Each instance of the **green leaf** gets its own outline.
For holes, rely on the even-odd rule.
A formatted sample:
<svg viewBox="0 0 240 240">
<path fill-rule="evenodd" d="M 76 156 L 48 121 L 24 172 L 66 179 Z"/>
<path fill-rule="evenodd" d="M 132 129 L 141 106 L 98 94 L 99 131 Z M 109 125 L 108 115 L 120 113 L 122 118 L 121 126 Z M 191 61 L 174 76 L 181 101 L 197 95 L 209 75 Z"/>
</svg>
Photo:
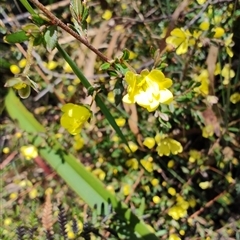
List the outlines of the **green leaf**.
<svg viewBox="0 0 240 240">
<path fill-rule="evenodd" d="M 100 67 L 100 70 L 105 70 L 110 69 L 108 68 L 112 65 L 111 64 L 106 62 L 107 63 L 103 63 Z"/>
<path fill-rule="evenodd" d="M 27 35 L 25 31 L 19 31 L 11 34 L 9 34 L 4 37 L 4 41 L 8 43 L 21 43 L 27 40 L 28 40 L 29 37 Z"/>
<path fill-rule="evenodd" d="M 46 46 L 48 52 L 50 52 L 56 47 L 57 41 L 57 27 L 55 26 L 50 26 L 46 31 L 44 35 L 44 38 Z"/>
<path fill-rule="evenodd" d="M 125 144 L 128 146 L 128 142 L 127 142 L 125 137 L 120 129 L 116 123 L 113 117 L 104 103 L 100 95 L 101 94 L 96 94 L 95 100 L 97 105 L 98 105 L 102 112 L 104 114 L 108 121 Z M 91 89 L 89 88 L 93 87 L 86 78 L 74 62 L 70 57 L 62 48 L 59 44 L 57 44 L 57 48 L 60 53 L 66 61 L 70 66 L 79 79 L 80 79 L 82 83 L 86 89 Z M 129 147 L 130 151 L 132 150 Z"/>
<path fill-rule="evenodd" d="M 7 60 L 3 58 L 0 57 L 0 67 L 3 68 L 9 69 L 9 68 L 11 65 L 11 63 Z"/>
<path fill-rule="evenodd" d="M 35 136 L 32 143 L 34 145 L 38 148 L 39 153 L 43 159 L 45 159 L 48 163 L 66 182 L 89 206 L 93 208 L 97 205 L 99 211 L 101 211 L 101 205 L 107 210 L 110 203 L 118 216 L 125 224 L 126 231 L 132 233 L 131 238 L 133 240 L 141 239 L 146 240 L 158 240 L 157 236 L 139 219 L 132 212 L 125 204 L 117 200 L 115 196 L 105 189 L 104 185 L 91 173 L 87 171 L 80 161 L 70 154 L 57 142 L 51 138 L 51 137 L 44 128 L 24 106 L 16 96 L 12 90 L 10 90 L 5 99 L 5 105 L 8 113 L 11 118 L 16 121 L 23 130 Z M 139 238 L 135 235 L 141 236 Z"/>
</svg>

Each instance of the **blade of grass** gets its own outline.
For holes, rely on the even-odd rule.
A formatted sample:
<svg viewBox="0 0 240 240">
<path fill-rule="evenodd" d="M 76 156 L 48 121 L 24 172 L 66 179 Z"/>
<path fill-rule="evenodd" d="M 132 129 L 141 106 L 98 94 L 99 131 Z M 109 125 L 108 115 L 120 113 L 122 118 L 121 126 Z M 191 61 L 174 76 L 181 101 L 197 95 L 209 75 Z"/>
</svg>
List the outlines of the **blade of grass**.
<svg viewBox="0 0 240 240">
<path fill-rule="evenodd" d="M 39 149 L 39 153 L 66 182 L 89 206 L 93 208 L 97 204 L 99 210 L 103 204 L 107 210 L 109 202 L 119 218 L 126 223 L 124 230 L 130 234 L 131 239 L 157 240 L 158 239 L 154 233 L 135 215 L 132 212 L 124 203 L 118 201 L 115 196 L 105 189 L 103 184 L 80 163 L 80 161 L 70 154 L 57 142 L 51 139 L 51 137 L 44 128 L 24 106 L 12 90 L 11 89 L 5 98 L 5 105 L 8 113 L 11 118 L 16 121 L 23 130 L 35 136 L 33 139 L 33 144 Z M 134 234 L 135 232 L 139 237 Z"/>
<path fill-rule="evenodd" d="M 35 12 L 33 8 L 31 6 L 27 0 L 20 0 L 20 1 L 30 14 L 35 14 Z"/>
</svg>

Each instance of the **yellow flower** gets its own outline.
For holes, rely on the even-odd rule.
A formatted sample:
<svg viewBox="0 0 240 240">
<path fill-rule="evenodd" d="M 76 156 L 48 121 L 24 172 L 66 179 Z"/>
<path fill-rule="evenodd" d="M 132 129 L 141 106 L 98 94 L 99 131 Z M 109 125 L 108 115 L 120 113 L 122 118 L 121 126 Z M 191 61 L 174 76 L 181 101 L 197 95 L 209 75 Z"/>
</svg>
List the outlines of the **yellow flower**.
<svg viewBox="0 0 240 240">
<path fill-rule="evenodd" d="M 183 150 L 181 143 L 171 138 L 164 136 L 160 137 L 162 136 L 157 135 L 155 138 L 156 141 L 158 145 L 156 149 L 159 155 L 160 156 L 164 156 L 162 155 L 169 156 L 170 154 L 177 155 L 179 152 L 180 154 Z"/>
<path fill-rule="evenodd" d="M 129 149 L 126 145 L 124 145 L 124 147 L 127 153 L 133 153 L 138 150 L 138 146 L 133 142 L 132 141 L 128 142 Z M 130 151 L 129 148 L 131 149 L 131 152 Z"/>
<path fill-rule="evenodd" d="M 230 68 L 230 64 L 225 64 L 223 70 L 222 68 L 221 74 L 224 78 L 223 83 L 225 85 L 229 84 L 230 79 L 234 77 L 235 76 L 235 72 Z"/>
<path fill-rule="evenodd" d="M 233 57 L 233 53 L 232 48 L 234 44 L 233 39 L 232 41 L 233 33 L 231 34 L 225 39 L 224 44 L 226 48 L 227 54 L 231 57 Z"/>
<path fill-rule="evenodd" d="M 123 191 L 124 196 L 128 196 L 130 193 L 131 189 L 129 184 L 125 184 L 122 188 L 122 193 Z"/>
<path fill-rule="evenodd" d="M 213 28 L 212 31 L 216 33 L 212 36 L 215 38 L 220 38 L 224 35 L 225 31 L 224 29 L 220 27 L 215 27 L 217 28 Z"/>
<path fill-rule="evenodd" d="M 140 161 L 142 165 L 148 172 L 152 172 L 153 170 L 153 163 L 147 160 L 144 159 L 140 160 Z"/>
<path fill-rule="evenodd" d="M 203 127 L 202 131 L 202 135 L 204 138 L 208 138 L 213 136 L 214 132 L 213 126 L 212 125 L 208 125 L 204 127 Z"/>
<path fill-rule="evenodd" d="M 158 196 L 154 196 L 153 199 L 152 199 L 155 204 L 158 204 L 161 200 L 162 199 Z"/>
<path fill-rule="evenodd" d="M 11 150 L 7 147 L 4 147 L 2 151 L 4 154 L 8 154 L 10 151 Z"/>
<path fill-rule="evenodd" d="M 214 75 L 219 75 L 221 72 L 221 67 L 219 62 L 218 62 L 215 67 Z"/>
<path fill-rule="evenodd" d="M 28 61 L 24 58 L 20 60 L 18 64 L 20 68 L 24 68 L 26 66 L 27 62 Z"/>
<path fill-rule="evenodd" d="M 107 99 L 110 101 L 108 102 L 114 103 L 115 101 L 115 97 L 113 91 L 110 91 L 107 96 Z"/>
<path fill-rule="evenodd" d="M 73 146 L 73 147 L 75 150 L 79 150 L 82 149 L 83 145 L 84 147 L 84 140 L 80 135 L 76 135 L 74 136 L 75 142 Z"/>
<path fill-rule="evenodd" d="M 130 104 L 135 103 L 145 108 L 150 112 L 156 110 L 161 103 L 168 104 L 172 101 L 173 97 L 172 93 L 168 89 L 172 84 L 172 80 L 168 78 L 165 78 L 164 74 L 159 70 L 155 69 L 150 72 L 147 70 L 143 70 L 140 75 L 129 71 L 125 74 L 125 79 L 128 85 L 127 94 L 123 98 L 123 102 Z"/>
<path fill-rule="evenodd" d="M 136 158 L 133 158 L 126 161 L 126 166 L 133 169 L 137 170 L 138 168 L 138 162 Z"/>
<path fill-rule="evenodd" d="M 194 88 L 194 91 L 203 95 L 204 96 L 208 95 L 209 91 L 209 74 L 207 70 L 205 69 L 203 69 L 200 74 L 200 75 L 194 77 L 195 80 L 201 83 L 202 84 L 198 87 Z"/>
<path fill-rule="evenodd" d="M 171 36 L 166 39 L 166 41 L 167 43 L 173 45 L 176 49 L 177 47 L 176 53 L 179 55 L 184 54 L 187 52 L 189 45 L 194 45 L 195 43 L 195 41 L 192 35 L 189 31 L 190 30 L 185 30 L 182 28 L 176 28 L 170 32 Z"/>
<path fill-rule="evenodd" d="M 125 125 L 126 121 L 124 118 L 120 117 L 120 118 L 115 119 L 116 123 L 119 127 L 123 127 Z"/>
<path fill-rule="evenodd" d="M 10 218 L 5 218 L 4 221 L 4 226 L 8 226 L 12 224 L 12 219 Z"/>
<path fill-rule="evenodd" d="M 172 168 L 175 164 L 174 160 L 169 160 L 167 166 L 168 168 Z"/>
<path fill-rule="evenodd" d="M 74 104 L 70 103 L 66 104 L 60 109 L 63 111 L 63 114 L 60 120 L 61 126 L 63 126 L 70 134 L 74 135 L 78 134 L 81 130 L 82 128 L 84 123 L 88 121 L 88 120 L 91 116 L 91 112 L 87 107 Z"/>
<path fill-rule="evenodd" d="M 64 71 L 68 73 L 72 73 L 73 71 L 69 64 L 66 62 L 64 64 L 63 70 L 64 68 Z"/>
<path fill-rule="evenodd" d="M 204 190 L 205 189 L 210 188 L 212 186 L 211 182 L 207 181 L 203 182 L 201 182 L 199 183 L 199 187 Z"/>
<path fill-rule="evenodd" d="M 179 232 L 180 235 L 183 236 L 185 235 L 185 232 L 182 228 Z"/>
<path fill-rule="evenodd" d="M 101 180 L 104 180 L 106 176 L 106 174 L 102 169 L 98 168 L 94 170 L 91 172 Z"/>
<path fill-rule="evenodd" d="M 36 188 L 32 189 L 29 193 L 28 192 L 30 199 L 35 199 L 37 197 L 38 193 L 37 189 Z"/>
<path fill-rule="evenodd" d="M 35 158 L 38 156 L 38 152 L 36 147 L 32 145 L 27 145 L 29 146 L 22 146 L 20 149 L 21 152 L 24 157 L 28 160 Z"/>
<path fill-rule="evenodd" d="M 189 160 L 189 162 L 193 163 L 197 160 L 200 159 L 201 155 L 201 153 L 199 151 L 195 150 L 190 150 L 189 155 L 190 155 Z"/>
<path fill-rule="evenodd" d="M 58 65 L 58 62 L 54 61 L 49 61 L 46 67 L 50 70 L 54 70 Z"/>
<path fill-rule="evenodd" d="M 155 139 L 150 137 L 149 137 L 145 138 L 145 139 L 143 143 L 143 145 L 144 145 L 150 149 L 152 149 L 154 147 L 155 143 Z"/>
<path fill-rule="evenodd" d="M 16 65 L 12 65 L 10 66 L 10 70 L 14 75 L 15 73 L 15 75 L 20 73 L 21 72 L 20 68 Z"/>
<path fill-rule="evenodd" d="M 182 204 L 178 204 L 172 207 L 168 210 L 168 215 L 172 217 L 175 220 L 179 220 L 181 218 L 185 217 L 187 214 L 187 210 L 180 205 Z"/>
<path fill-rule="evenodd" d="M 236 92 L 234 93 L 230 96 L 230 101 L 234 104 L 235 104 L 240 101 L 240 93 Z"/>
<path fill-rule="evenodd" d="M 200 24 L 199 28 L 204 31 L 207 31 L 209 29 L 210 23 L 208 21 L 204 21 Z"/>
<path fill-rule="evenodd" d="M 159 180 L 155 178 L 151 180 L 151 183 L 154 187 L 155 186 L 159 185 Z"/>
<path fill-rule="evenodd" d="M 170 233 L 168 240 L 181 240 L 180 236 L 179 238 L 177 234 L 172 233 L 171 235 Z"/>
<path fill-rule="evenodd" d="M 112 15 L 112 11 L 108 10 L 107 10 L 103 13 L 102 17 L 104 20 L 108 20 L 111 19 Z"/>
<path fill-rule="evenodd" d="M 175 196 L 176 194 L 176 190 L 174 188 L 170 187 L 169 189 L 168 187 L 168 192 L 171 196 Z"/>
<path fill-rule="evenodd" d="M 205 0 L 197 0 L 198 4 L 201 5 L 205 3 L 207 1 Z"/>
</svg>

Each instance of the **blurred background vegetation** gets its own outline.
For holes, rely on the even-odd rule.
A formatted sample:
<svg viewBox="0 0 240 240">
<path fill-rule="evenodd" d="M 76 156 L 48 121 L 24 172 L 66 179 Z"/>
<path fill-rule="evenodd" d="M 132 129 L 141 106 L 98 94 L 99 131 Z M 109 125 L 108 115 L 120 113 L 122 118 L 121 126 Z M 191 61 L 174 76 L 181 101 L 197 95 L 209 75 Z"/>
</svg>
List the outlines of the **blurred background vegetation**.
<svg viewBox="0 0 240 240">
<path fill-rule="evenodd" d="M 161 55 L 161 67 L 166 77 L 173 79 L 172 91 L 175 99 L 173 104 L 160 106 L 157 111 L 150 113 L 138 106 L 123 104 L 121 100 L 126 86 L 123 81 L 124 76 L 115 76 L 108 70 L 101 70 L 102 61 L 92 52 L 63 30 L 58 29 L 58 41 L 82 71 L 91 84 L 99 89 L 105 103 L 125 137 L 133 153 L 129 151 L 122 140 L 113 129 L 105 116 L 97 106 L 92 105 L 93 116 L 90 122 L 86 123 L 80 135 L 72 136 L 60 125 L 61 107 L 64 103 L 89 104 L 87 92 L 72 70 L 56 49 L 48 53 L 43 45 L 37 45 L 32 53 L 33 59 L 29 75 L 41 88 L 38 92 L 32 90 L 29 98 L 20 100 L 48 132 L 44 139 L 51 138 L 58 142 L 68 153 L 74 155 L 84 167 L 103 183 L 105 188 L 128 206 L 136 216 L 146 223 L 150 231 L 154 231 L 158 239 L 240 239 L 240 66 L 239 61 L 240 37 L 239 33 L 240 19 L 239 1 L 180 1 L 156 0 L 142 1 L 92 0 L 87 2 L 90 7 L 87 30 L 87 40 L 110 59 L 115 59 L 121 55 L 124 49 L 128 49 L 128 62 L 138 73 L 142 70 L 155 68 L 158 54 L 166 45 L 165 41 L 174 28 L 188 28 L 194 35 L 200 28 L 204 33 L 199 41 L 184 54 L 178 55 L 173 48 Z M 5 108 L 4 100 L 10 90 L 4 86 L 8 79 L 12 78 L 23 70 L 26 64 L 27 43 L 8 44 L 3 39 L 5 35 L 19 30 L 25 24 L 30 22 L 28 13 L 20 1 L 2 1 L 0 7 L 0 108 L 1 212 L 2 216 L 0 230 L 1 239 L 132 239 L 127 226 L 121 223 L 121 219 L 109 205 L 108 213 L 99 214 L 95 209 L 91 209 L 47 163 L 38 151 L 41 147 L 31 145 L 35 136 L 25 131 L 9 115 Z M 158 154 L 154 148 L 148 148 L 143 142 L 148 138 L 154 139 L 157 133 L 165 134 L 181 143 L 184 150 L 177 154 Z M 40 2 L 66 24 L 72 21 L 68 0 L 57 1 L 51 0 L 44 0 Z M 218 26 L 225 30 L 222 37 L 217 38 L 213 36 Z M 204 71 L 208 72 L 206 90 L 204 86 Z M 232 45 L 226 45 L 227 39 L 232 34 Z M 210 22 L 210 27 L 205 29 L 202 23 Z M 231 58 L 227 51 L 228 46 L 234 54 Z M 226 66 L 227 74 L 222 71 Z"/>
</svg>

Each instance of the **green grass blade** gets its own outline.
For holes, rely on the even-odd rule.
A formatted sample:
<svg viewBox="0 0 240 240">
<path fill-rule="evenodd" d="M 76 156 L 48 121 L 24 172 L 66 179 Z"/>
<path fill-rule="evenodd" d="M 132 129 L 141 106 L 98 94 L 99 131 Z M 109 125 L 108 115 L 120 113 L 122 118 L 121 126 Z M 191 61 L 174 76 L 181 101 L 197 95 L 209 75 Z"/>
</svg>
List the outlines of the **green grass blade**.
<svg viewBox="0 0 240 240">
<path fill-rule="evenodd" d="M 106 210 L 109 203 L 110 202 L 115 212 L 126 224 L 125 230 L 131 234 L 131 239 L 156 240 L 158 239 L 155 234 L 151 232 L 147 226 L 140 220 L 132 212 L 125 204 L 118 201 L 115 196 L 105 189 L 103 184 L 93 175 L 88 171 L 85 168 L 75 157 L 67 153 L 58 142 L 51 139 L 44 128 L 25 107 L 20 101 L 19 99 L 11 89 L 5 98 L 5 105 L 8 113 L 11 118 L 16 121 L 23 130 L 36 135 L 32 143 L 39 149 L 39 153 L 67 183 L 90 207 L 94 207 L 96 203 L 99 209 L 103 203 Z M 135 232 L 139 237 L 132 233 L 134 233 Z M 46 139 L 50 139 L 47 142 Z"/>
<path fill-rule="evenodd" d="M 116 123 L 115 120 L 110 112 L 102 100 L 100 96 L 100 94 L 96 94 L 95 99 L 96 103 L 101 110 L 104 115 L 107 119 L 116 132 L 125 144 L 128 146 L 128 143 L 125 137 L 120 129 Z M 89 90 L 90 88 L 94 88 L 93 87 L 75 63 L 71 58 L 58 43 L 57 48 L 58 50 L 63 57 L 70 66 L 74 72 L 81 81 L 85 88 Z"/>
<path fill-rule="evenodd" d="M 20 1 L 24 6 L 30 14 L 35 14 L 35 12 L 33 8 L 31 6 L 27 0 L 20 0 Z"/>
</svg>

